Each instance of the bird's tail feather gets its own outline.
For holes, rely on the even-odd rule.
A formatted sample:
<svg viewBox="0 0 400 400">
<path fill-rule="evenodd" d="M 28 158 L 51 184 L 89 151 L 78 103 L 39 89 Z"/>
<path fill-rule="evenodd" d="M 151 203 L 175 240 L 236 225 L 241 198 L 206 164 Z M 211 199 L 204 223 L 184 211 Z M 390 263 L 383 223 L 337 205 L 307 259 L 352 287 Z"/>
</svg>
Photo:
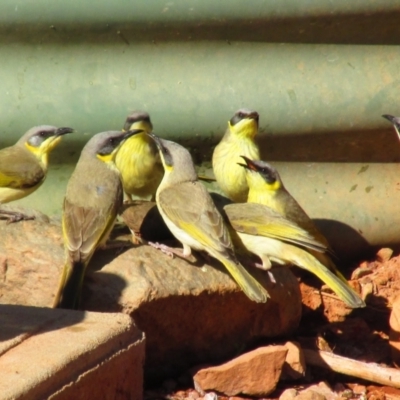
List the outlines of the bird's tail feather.
<svg viewBox="0 0 400 400">
<path fill-rule="evenodd" d="M 77 309 L 79 306 L 80 297 L 86 265 L 81 262 L 66 262 L 63 269 L 53 307 L 56 308 Z"/>
<path fill-rule="evenodd" d="M 240 263 L 229 259 L 220 259 L 220 260 L 224 265 L 227 269 L 236 282 L 247 296 L 252 300 L 259 303 L 266 303 L 269 297 L 270 297 L 267 291 Z"/>
<path fill-rule="evenodd" d="M 300 257 L 296 257 L 291 261 L 296 265 L 307 270 L 315 275 L 325 283 L 330 289 L 334 291 L 339 298 L 352 308 L 360 308 L 366 306 L 365 302 L 361 298 L 348 283 L 346 279 L 342 275 L 338 276 L 336 275 L 324 265 L 317 260 L 314 256 L 307 252 L 299 249 L 302 253 Z"/>
</svg>

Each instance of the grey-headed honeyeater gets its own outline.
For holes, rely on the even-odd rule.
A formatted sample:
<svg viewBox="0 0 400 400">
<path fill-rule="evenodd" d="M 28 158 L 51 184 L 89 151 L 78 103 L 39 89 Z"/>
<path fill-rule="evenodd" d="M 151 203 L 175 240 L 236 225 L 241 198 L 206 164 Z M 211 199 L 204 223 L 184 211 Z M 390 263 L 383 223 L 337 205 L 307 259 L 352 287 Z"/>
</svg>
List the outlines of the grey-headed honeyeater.
<svg viewBox="0 0 400 400">
<path fill-rule="evenodd" d="M 124 140 L 132 135 L 142 133 L 141 129 L 126 132 L 116 131 L 101 132 L 95 135 L 89 140 L 83 149 L 75 169 L 68 183 L 63 205 L 62 222 L 62 227 L 66 257 L 66 261 L 63 269 L 53 307 L 78 309 L 85 270 L 96 248 L 104 245 L 113 227 L 118 212 L 122 204 L 123 196 L 123 191 L 119 172 L 114 163 L 115 156 Z"/>
<path fill-rule="evenodd" d="M 42 125 L 30 129 L 12 146 L 4 148 L 0 150 L 0 205 L 26 197 L 40 187 L 46 177 L 48 166 L 48 160 L 49 154 L 59 143 L 63 135 L 73 132 L 73 129 L 65 127 L 58 128 L 54 126 Z M 9 211 L 0 211 L 0 214 L 10 215 L 10 221 L 16 221 L 24 218 L 24 214 L 16 213 Z"/>
<path fill-rule="evenodd" d="M 164 174 L 157 147 L 154 142 L 148 135 L 152 130 L 153 127 L 148 113 L 141 111 L 133 111 L 126 119 L 123 131 L 138 129 L 144 130 L 143 132 L 135 135 L 126 140 L 123 147 L 119 150 L 116 156 L 115 163 L 121 174 L 121 178 L 125 194 L 132 200 L 132 196 L 143 198 L 154 198 L 157 188 L 161 181 Z"/>
<path fill-rule="evenodd" d="M 259 116 L 257 112 L 244 109 L 237 111 L 228 123 L 228 127 L 222 139 L 213 152 L 212 161 L 213 171 L 218 184 L 224 194 L 229 198 L 235 202 L 247 202 L 248 186 L 246 178 L 246 171 L 237 164 L 241 161 L 240 155 L 244 155 L 252 159 L 260 159 L 258 144 L 255 143 L 255 138 L 258 132 L 259 124 Z"/>
<path fill-rule="evenodd" d="M 152 135 L 159 149 L 162 162 L 165 170 L 165 174 L 156 194 L 156 201 L 161 215 L 171 232 L 183 245 L 183 256 L 188 257 L 192 249 L 206 252 L 223 264 L 246 295 L 255 302 L 266 302 L 269 296 L 265 288 L 250 275 L 246 269 L 237 261 L 229 233 L 221 215 L 218 211 L 206 189 L 198 180 L 190 153 L 181 145 Z"/>
<path fill-rule="evenodd" d="M 229 205 L 225 207 L 225 211 L 232 226 L 237 233 L 244 247 L 261 258 L 264 269 L 269 269 L 272 261 L 282 264 L 292 264 L 312 272 L 334 291 L 345 303 L 352 307 L 364 307 L 365 303 L 351 287 L 343 276 L 337 269 L 328 253 L 329 245 L 326 239 L 319 231 L 312 221 L 301 207 L 285 188 L 276 169 L 264 161 L 256 161 L 243 157 L 246 162 L 245 166 L 241 164 L 247 172 L 249 187 L 248 203 Z M 259 210 L 253 215 L 245 210 L 249 208 L 261 205 L 270 208 L 279 213 L 288 220 L 296 224 L 305 231 L 317 242 L 321 244 L 322 249 L 300 243 L 288 243 L 265 237 L 262 232 L 261 220 L 263 211 Z"/>
</svg>

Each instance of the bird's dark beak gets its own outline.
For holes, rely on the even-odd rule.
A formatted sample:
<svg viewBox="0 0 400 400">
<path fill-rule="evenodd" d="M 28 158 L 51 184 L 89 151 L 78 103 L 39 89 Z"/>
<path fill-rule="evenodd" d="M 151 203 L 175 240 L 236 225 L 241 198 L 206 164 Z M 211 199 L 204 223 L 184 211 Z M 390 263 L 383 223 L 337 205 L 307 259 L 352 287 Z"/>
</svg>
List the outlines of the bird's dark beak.
<svg viewBox="0 0 400 400">
<path fill-rule="evenodd" d="M 400 139 L 400 118 L 398 117 L 393 116 L 391 115 L 385 114 L 381 116 L 386 119 L 392 123 L 397 134 L 399 139 Z"/>
<path fill-rule="evenodd" d="M 158 149 L 161 150 L 163 149 L 163 146 L 161 141 L 159 137 L 157 136 L 152 132 L 148 134 L 154 141 L 155 142 Z"/>
<path fill-rule="evenodd" d="M 127 132 L 128 131 L 129 131 L 132 124 L 132 122 L 128 121 L 126 121 L 122 130 Z"/>
<path fill-rule="evenodd" d="M 239 157 L 243 158 L 246 163 L 247 164 L 238 163 L 238 165 L 242 166 L 247 169 L 249 170 L 258 171 L 257 167 L 252 160 L 245 156 L 242 155 Z"/>
<path fill-rule="evenodd" d="M 55 133 L 55 136 L 61 136 L 69 133 L 73 133 L 74 131 L 74 129 L 73 128 L 65 127 L 61 127 L 57 129 Z"/>
<path fill-rule="evenodd" d="M 123 140 L 128 139 L 128 138 L 137 134 L 145 132 L 141 129 L 134 129 L 132 130 L 127 130 L 122 137 Z"/>
<path fill-rule="evenodd" d="M 394 119 L 395 121 L 395 117 L 391 115 L 385 114 L 381 116 L 386 119 L 392 123 L 395 124 Z"/>
<path fill-rule="evenodd" d="M 258 124 L 259 120 L 259 115 L 258 113 L 254 111 L 255 112 L 250 113 L 247 118 L 256 120 Z"/>
</svg>

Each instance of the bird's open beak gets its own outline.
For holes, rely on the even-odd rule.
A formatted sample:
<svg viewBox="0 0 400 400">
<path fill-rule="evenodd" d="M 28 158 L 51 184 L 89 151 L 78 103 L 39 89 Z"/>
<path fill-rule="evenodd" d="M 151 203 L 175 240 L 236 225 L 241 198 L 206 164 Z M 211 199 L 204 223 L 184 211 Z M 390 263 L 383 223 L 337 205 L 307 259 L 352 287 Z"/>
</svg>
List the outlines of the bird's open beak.
<svg viewBox="0 0 400 400">
<path fill-rule="evenodd" d="M 256 166 L 253 162 L 252 160 L 245 156 L 242 155 L 239 157 L 243 158 L 246 163 L 247 164 L 239 163 L 237 164 L 249 170 L 257 171 L 258 170 Z"/>
</svg>

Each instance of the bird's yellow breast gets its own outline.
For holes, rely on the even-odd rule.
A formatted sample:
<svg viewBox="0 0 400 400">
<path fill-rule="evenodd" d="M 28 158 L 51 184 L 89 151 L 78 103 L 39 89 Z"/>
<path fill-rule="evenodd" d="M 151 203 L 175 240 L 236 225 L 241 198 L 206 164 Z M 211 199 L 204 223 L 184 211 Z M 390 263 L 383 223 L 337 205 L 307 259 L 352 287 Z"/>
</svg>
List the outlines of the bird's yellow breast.
<svg viewBox="0 0 400 400">
<path fill-rule="evenodd" d="M 237 164 L 243 162 L 243 159 L 239 156 L 243 155 L 254 160 L 259 160 L 260 157 L 258 147 L 253 141 L 247 138 L 232 137 L 228 140 L 222 141 L 216 146 L 213 156 L 213 168 L 215 176 L 219 186 L 226 196 L 236 202 L 244 202 L 247 200 L 248 188 L 246 177 L 246 169 Z"/>
<path fill-rule="evenodd" d="M 125 192 L 129 194 L 144 197 L 155 193 L 156 189 L 162 178 L 163 174 L 162 167 L 160 163 L 158 152 L 154 150 L 150 143 L 150 139 L 146 133 L 134 135 L 126 141 L 120 149 L 116 157 L 115 163 L 121 174 L 121 178 Z"/>
</svg>

